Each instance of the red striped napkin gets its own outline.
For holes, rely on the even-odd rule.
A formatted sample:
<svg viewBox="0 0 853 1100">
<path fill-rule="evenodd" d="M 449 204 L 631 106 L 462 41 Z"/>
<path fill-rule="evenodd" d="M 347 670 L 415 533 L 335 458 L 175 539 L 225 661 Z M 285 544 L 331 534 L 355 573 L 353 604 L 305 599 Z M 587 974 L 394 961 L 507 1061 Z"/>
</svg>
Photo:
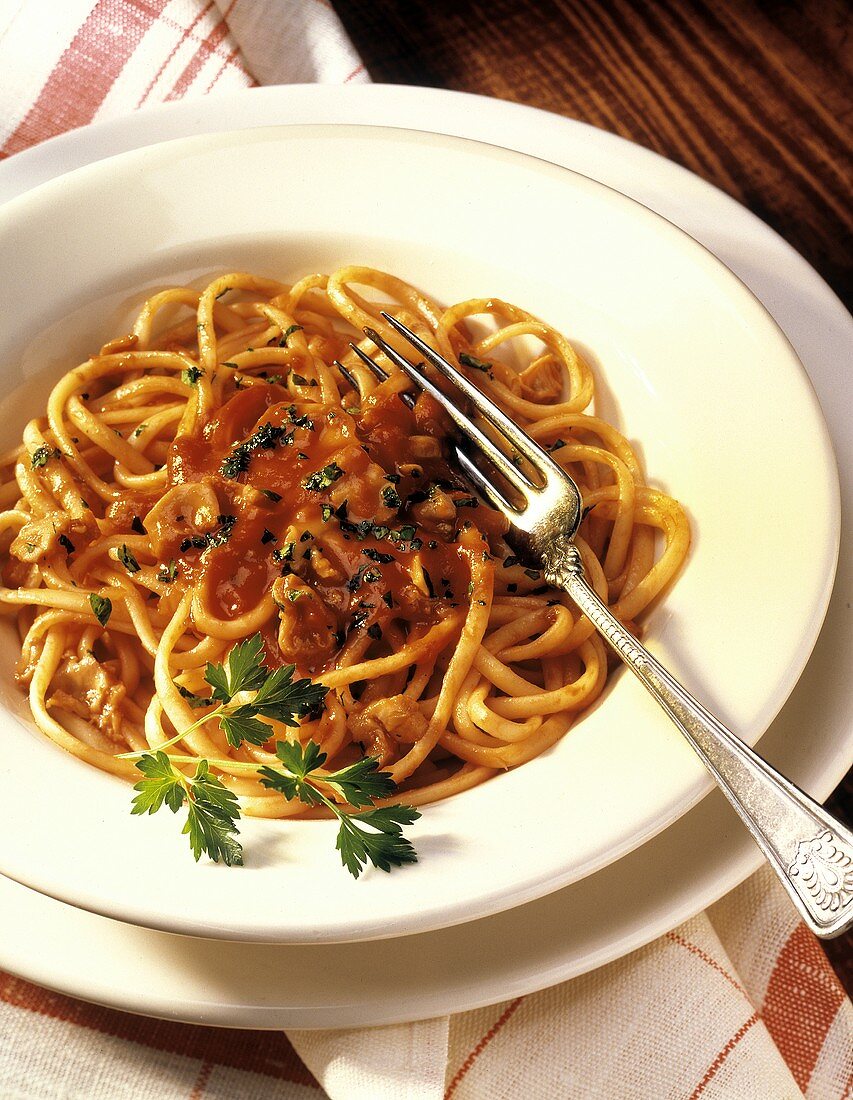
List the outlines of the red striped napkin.
<svg viewBox="0 0 853 1100">
<path fill-rule="evenodd" d="M 0 973 L 0 1095 L 11 1100 L 109 1100 L 114 1098 L 292 1100 L 329 1096 L 336 1100 L 500 1100 L 560 1098 L 725 1098 L 729 1100 L 848 1100 L 853 1094 L 853 1010 L 819 945 L 795 916 L 781 888 L 766 868 L 717 905 L 627 958 L 555 988 L 478 1011 L 409 1025 L 344 1031 L 273 1033 L 219 1030 L 129 1016 L 48 992 Z M 0 156 L 8 156 L 70 128 L 174 99 L 220 93 L 256 84 L 363 81 L 369 79 L 327 0 L 6 0 L 0 7 Z"/>
</svg>

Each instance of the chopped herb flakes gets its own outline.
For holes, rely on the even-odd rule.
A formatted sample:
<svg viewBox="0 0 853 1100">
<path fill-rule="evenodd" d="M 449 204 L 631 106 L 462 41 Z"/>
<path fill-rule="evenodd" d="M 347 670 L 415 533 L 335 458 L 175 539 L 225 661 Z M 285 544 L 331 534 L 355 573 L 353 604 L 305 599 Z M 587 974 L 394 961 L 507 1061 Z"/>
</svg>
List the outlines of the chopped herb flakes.
<svg viewBox="0 0 853 1100">
<path fill-rule="evenodd" d="M 103 597 L 96 593 L 89 593 L 89 602 L 93 612 L 101 626 L 106 626 L 112 612 L 112 603 L 109 598 Z"/>
<path fill-rule="evenodd" d="M 223 461 L 221 467 L 221 472 L 224 477 L 232 480 L 237 478 L 239 474 L 248 470 L 251 461 L 252 453 L 256 450 L 274 450 L 278 444 L 288 446 L 293 444 L 293 432 L 269 423 L 264 423 L 259 427 L 242 443 L 236 446 L 232 451 Z"/>
<path fill-rule="evenodd" d="M 216 531 L 190 537 L 183 540 L 180 544 L 180 552 L 183 553 L 192 548 L 204 551 L 224 544 L 231 536 L 237 517 L 233 515 L 219 515 L 217 518 L 220 526 Z"/>
<path fill-rule="evenodd" d="M 472 355 L 465 352 L 461 352 L 458 357 L 460 363 L 470 368 L 491 374 L 492 370 L 491 364 Z"/>
<path fill-rule="evenodd" d="M 375 550 L 376 549 L 368 548 L 362 550 L 362 554 L 375 562 L 381 564 L 390 564 L 395 560 L 393 555 Z"/>
<path fill-rule="evenodd" d="M 300 427 L 310 431 L 314 431 L 314 422 L 306 415 L 301 415 L 297 414 L 295 405 L 290 405 L 287 411 L 290 423 L 296 427 Z"/>
<path fill-rule="evenodd" d="M 204 373 L 203 369 L 193 366 L 184 369 L 181 373 L 181 381 L 188 385 L 195 386 Z"/>
<path fill-rule="evenodd" d="M 291 335 L 298 331 L 303 331 L 303 326 L 296 324 L 292 324 L 286 329 L 282 335 L 279 346 L 284 347 L 288 346 L 288 341 Z"/>
<path fill-rule="evenodd" d="M 175 560 L 171 559 L 168 565 L 161 565 L 157 575 L 157 580 L 162 583 L 170 584 L 174 582 L 178 575 L 178 567 Z"/>
<path fill-rule="evenodd" d="M 342 476 L 344 472 L 334 461 L 308 477 L 303 483 L 305 488 L 311 491 L 319 492 L 329 488 L 332 484 Z"/>
<path fill-rule="evenodd" d="M 125 543 L 118 549 L 118 559 L 124 566 L 131 575 L 138 572 L 141 568 L 137 560 L 130 550 L 129 551 Z"/>
<path fill-rule="evenodd" d="M 382 488 L 381 493 L 383 501 L 387 507 L 394 509 L 399 509 L 402 505 L 402 500 L 397 491 L 391 484 Z"/>
<path fill-rule="evenodd" d="M 56 448 L 51 448 L 44 444 L 34 451 L 31 457 L 31 466 L 33 469 L 46 466 L 47 462 L 52 458 L 60 456 L 61 452 Z"/>
</svg>

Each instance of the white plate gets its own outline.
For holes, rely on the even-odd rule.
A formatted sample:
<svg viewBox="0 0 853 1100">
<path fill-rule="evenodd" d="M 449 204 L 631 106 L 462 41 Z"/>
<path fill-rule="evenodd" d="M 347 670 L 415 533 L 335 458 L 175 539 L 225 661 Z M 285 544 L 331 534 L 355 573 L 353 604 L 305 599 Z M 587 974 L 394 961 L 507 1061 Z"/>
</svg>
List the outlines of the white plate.
<svg viewBox="0 0 853 1100">
<path fill-rule="evenodd" d="M 375 953 L 393 947 L 393 941 L 309 949 L 217 944 L 211 944 L 125 926 L 74 910 L 0 879 L 0 967 L 54 989 L 128 1010 L 225 1026 L 264 1027 L 326 1027 L 391 1023 L 489 1003 L 580 974 L 638 947 L 721 897 L 761 863 L 761 857 L 721 797 L 714 793 L 664 833 L 614 865 L 541 901 L 488 920 L 399 942 L 411 949 L 383 972 L 383 986 L 377 995 L 363 988 L 348 999 L 331 980 L 333 953 L 343 950 L 358 969 L 382 962 Z M 528 108 L 445 91 L 371 86 L 347 89 L 309 86 L 264 89 L 212 101 L 182 103 L 66 135 L 0 165 L 0 199 L 98 157 L 185 133 L 278 121 L 320 122 L 359 121 L 452 130 L 466 136 L 494 140 L 574 166 L 640 198 L 681 223 L 731 264 L 775 313 L 807 367 L 828 415 L 841 467 L 845 508 L 852 508 L 853 433 L 847 415 L 845 372 L 853 351 L 853 326 L 847 313 L 815 272 L 763 223 L 716 189 L 656 155 L 604 132 Z M 853 581 L 853 546 L 848 532 L 827 620 L 808 666 L 783 711 L 761 742 L 768 758 L 817 797 L 826 796 L 850 764 L 853 739 L 847 676 L 838 656 L 853 653 L 853 621 L 846 606 Z M 298 954 L 314 964 L 317 1004 L 307 1006 L 290 972 Z M 477 932 L 474 951 L 446 954 L 447 937 Z M 528 935 L 544 905 L 556 907 L 541 936 Z M 506 952 L 505 920 L 521 920 L 513 952 Z M 171 949 L 165 966 L 158 961 L 167 944 Z M 224 979 L 211 984 L 221 962 Z M 584 903 L 580 893 L 601 891 Z M 415 965 L 419 983 L 407 981 Z M 577 919 L 586 903 L 587 923 Z"/>
<path fill-rule="evenodd" d="M 643 444 L 650 470 L 691 504 L 697 522 L 697 553 L 655 623 L 656 648 L 753 741 L 785 698 L 807 657 L 826 603 L 835 551 L 835 487 L 831 454 L 814 396 L 785 343 L 747 292 L 695 244 L 624 199 L 570 174 L 493 149 L 397 134 L 305 133 L 254 134 L 187 144 L 178 163 L 171 150 L 155 149 L 75 176 L 9 207 L 13 231 L 30 218 L 28 266 L 50 260 L 49 284 L 74 286 L 50 310 L 22 295 L 15 315 L 35 314 L 34 327 L 81 302 L 63 349 L 77 355 L 91 339 L 93 315 L 81 304 L 118 285 L 102 309 L 107 336 L 121 299 L 146 281 L 189 265 L 187 249 L 194 249 L 194 269 L 220 266 L 223 233 L 232 263 L 271 265 L 270 230 L 280 209 L 320 208 L 300 222 L 301 239 L 289 238 L 288 263 L 343 261 L 357 244 L 364 260 L 392 265 L 444 298 L 487 290 L 521 301 L 594 348 L 617 400 L 611 410 Z M 0 775 L 0 822 L 11 839 L 2 856 L 5 873 L 76 904 L 148 925 L 208 935 L 305 942 L 395 934 L 468 919 L 528 899 L 598 868 L 671 822 L 708 786 L 700 768 L 635 685 L 622 681 L 604 705 L 545 759 L 430 810 L 416 839 L 424 862 L 409 872 L 350 883 L 336 865 L 326 823 L 254 823 L 245 830 L 250 868 L 238 872 L 190 863 L 175 840 L 173 822 L 131 820 L 124 786 L 65 757 L 21 725 L 9 723 Z M 322 201 L 322 186 L 361 158 L 369 141 L 372 179 L 386 187 L 381 199 L 348 192 L 337 224 Z M 525 214 L 526 235 L 490 243 L 488 215 L 525 189 L 536 198 Z M 706 455 L 721 442 L 719 427 L 706 421 L 707 391 L 695 383 L 712 378 L 726 396 L 726 449 L 715 455 L 712 481 Z M 450 219 L 455 252 L 452 268 L 421 248 L 437 218 Z M 235 211 L 209 183 L 220 164 L 229 164 L 229 187 L 239 196 L 255 181 L 253 202 Z M 21 780 L 36 769 L 41 799 L 67 824 L 59 833 L 49 815 L 32 817 Z M 123 242 L 121 253 L 84 225 L 79 202 L 90 204 Z M 772 382 L 771 427 L 758 444 L 753 430 L 761 381 Z M 790 440 L 777 426 L 797 433 L 798 451 L 793 498 L 778 494 L 778 473 L 790 463 Z M 721 583 L 728 599 L 743 599 L 736 632 L 707 613 L 719 605 Z M 544 791 L 543 799 L 509 820 L 502 807 L 533 782 Z M 750 470 L 750 499 L 734 493 L 724 526 L 716 487 L 742 488 L 744 467 Z M 304 233 L 358 225 L 362 236 L 331 243 L 304 237 Z M 387 217 L 405 214 L 398 240 L 383 239 Z M 581 263 L 582 279 L 556 265 L 557 254 Z M 765 628 L 774 638 L 773 654 L 756 662 Z M 427 178 L 431 189 L 414 206 L 405 199 Z M 732 545 L 747 547 L 735 573 L 729 567 Z M 792 609 L 785 585 L 797 576 L 799 601 Z M 789 537 L 801 525 L 813 535 L 810 544 Z M 533 845 L 533 835 L 572 840 Z M 477 177 L 476 204 L 469 202 L 471 173 Z M 378 169 L 393 155 L 394 178 Z M 725 707 L 711 688 L 726 683 Z M 27 836 L 14 826 L 29 817 Z M 74 251 L 85 241 L 86 263 Z M 403 141 L 407 158 L 395 163 Z M 757 505 L 762 538 L 755 535 Z"/>
</svg>

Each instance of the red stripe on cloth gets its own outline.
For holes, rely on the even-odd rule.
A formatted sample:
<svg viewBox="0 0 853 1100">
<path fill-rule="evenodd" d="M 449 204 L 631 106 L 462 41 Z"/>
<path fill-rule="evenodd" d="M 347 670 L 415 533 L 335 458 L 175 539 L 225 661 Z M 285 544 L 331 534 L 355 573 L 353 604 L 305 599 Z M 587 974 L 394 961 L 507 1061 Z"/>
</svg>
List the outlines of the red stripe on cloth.
<svg viewBox="0 0 853 1100">
<path fill-rule="evenodd" d="M 364 64 L 360 64 L 345 78 L 344 83 L 348 82 L 354 78 L 365 69 Z"/>
<path fill-rule="evenodd" d="M 31 108 L 0 150 L 0 157 L 8 156 L 46 139 L 90 122 L 128 60 L 159 15 L 159 4 L 142 0 L 99 0 L 51 72 Z"/>
<path fill-rule="evenodd" d="M 201 1100 L 208 1084 L 214 1067 L 213 1062 L 207 1061 L 202 1066 L 190 1095 L 189 1100 Z"/>
<path fill-rule="evenodd" d="M 482 1052 L 511 1017 L 525 998 L 519 997 L 512 1001 L 495 1023 L 472 1050 L 450 1083 L 445 1093 L 444 1100 L 451 1100 L 459 1085 Z"/>
<path fill-rule="evenodd" d="M 232 1 L 220 20 L 212 29 L 205 39 L 200 43 L 196 52 L 168 94 L 165 98 L 166 102 L 181 98 L 186 92 L 211 54 L 215 52 L 228 33 L 227 20 L 236 5 L 237 0 Z"/>
<path fill-rule="evenodd" d="M 759 1018 L 756 1012 L 740 1027 L 719 1052 L 692 1094 L 689 1100 L 697 1100 L 702 1094 L 732 1051 Z"/>
<path fill-rule="evenodd" d="M 208 0 L 207 4 L 199 10 L 190 24 L 184 28 L 178 40 L 151 80 L 137 104 L 139 108 L 145 101 L 158 80 L 175 55 L 191 35 L 193 31 L 199 23 L 207 14 L 213 6 L 214 0 Z"/>
<path fill-rule="evenodd" d="M 805 1091 L 831 1026 L 846 995 L 814 936 L 800 922 L 784 945 L 771 974 L 762 1010 L 763 1019 L 776 1045 L 801 1089 Z"/>
<path fill-rule="evenodd" d="M 205 90 L 205 94 L 209 93 L 225 72 L 229 66 L 233 66 L 248 77 L 249 76 L 241 62 L 238 58 L 240 52 L 239 47 L 235 47 L 225 59 Z"/>
<path fill-rule="evenodd" d="M 665 934 L 667 938 L 683 947 L 700 958 L 707 964 L 724 976 L 736 989 L 746 997 L 746 992 L 733 976 L 726 971 L 716 960 L 697 945 L 687 940 L 674 931 L 671 931 Z"/>
<path fill-rule="evenodd" d="M 133 1015 L 87 1003 L 45 990 L 0 971 L 0 1000 L 14 1007 L 154 1049 L 200 1061 L 247 1071 L 319 1089 L 319 1085 L 309 1073 L 282 1032 L 254 1031 L 198 1026 Z"/>
</svg>

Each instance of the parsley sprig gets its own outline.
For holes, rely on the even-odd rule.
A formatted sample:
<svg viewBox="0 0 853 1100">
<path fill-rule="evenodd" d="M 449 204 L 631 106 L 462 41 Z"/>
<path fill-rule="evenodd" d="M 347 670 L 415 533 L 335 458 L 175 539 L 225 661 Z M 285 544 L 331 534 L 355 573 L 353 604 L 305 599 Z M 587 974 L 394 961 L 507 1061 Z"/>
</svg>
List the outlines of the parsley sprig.
<svg viewBox="0 0 853 1100">
<path fill-rule="evenodd" d="M 211 774 L 207 760 L 198 761 L 195 776 L 188 777 L 175 767 L 166 752 L 158 751 L 143 755 L 136 765 L 145 777 L 133 787 L 138 793 L 133 800 L 131 814 L 153 814 L 165 804 L 175 814 L 186 802 L 188 814 L 183 833 L 188 835 L 191 848 L 196 861 L 206 852 L 215 863 L 221 859 L 228 866 L 242 864 L 242 847 L 235 838 L 238 832 L 236 825 L 240 812 L 236 797 L 218 778 Z"/>
<path fill-rule="evenodd" d="M 368 862 L 387 873 L 393 867 L 418 861 L 413 845 L 402 835 L 402 826 L 410 824 L 420 817 L 419 811 L 405 805 L 374 806 L 374 799 L 388 797 L 396 787 L 389 773 L 379 770 L 378 758 L 368 757 L 335 772 L 325 773 L 320 771 L 327 758 L 316 743 L 310 740 L 304 748 L 300 743 L 276 741 L 276 755 L 283 765 L 282 769 L 262 766 L 259 770 L 261 784 L 282 794 L 289 801 L 296 797 L 309 806 L 323 806 L 332 812 L 339 821 L 336 847 L 347 870 L 357 879 Z M 367 809 L 361 813 L 353 813 L 331 798 L 325 791 L 333 792 L 355 809 Z"/>
<path fill-rule="evenodd" d="M 178 690 L 192 708 L 212 708 L 198 720 L 154 751 L 123 754 L 134 760 L 143 777 L 135 786 L 132 814 L 154 813 L 165 804 L 175 813 L 185 804 L 189 813 L 183 832 L 188 835 L 196 861 L 204 852 L 215 862 L 242 864 L 242 850 L 235 838 L 241 809 L 234 794 L 209 771 L 211 766 L 259 776 L 262 785 L 282 794 L 288 801 L 297 798 L 311 808 L 324 807 L 339 820 L 336 846 L 346 869 L 357 879 L 368 862 L 383 871 L 418 860 L 414 849 L 401 830 L 420 816 L 419 811 L 404 805 L 375 806 L 375 800 L 387 798 L 396 787 L 389 773 L 381 771 L 376 757 L 367 757 L 332 773 L 321 770 L 327 758 L 315 742 L 276 741 L 277 768 L 232 760 L 212 761 L 168 755 L 164 750 L 207 722 L 217 720 L 230 745 L 265 745 L 273 732 L 264 717 L 296 728 L 299 719 L 321 707 L 328 689 L 307 679 L 293 679 L 294 665 L 271 670 L 262 661 L 263 643 L 260 633 L 233 647 L 226 663 L 206 665 L 205 679 L 212 691 L 208 697 L 198 695 L 179 684 Z M 195 775 L 189 777 L 176 765 L 196 763 Z"/>
</svg>

